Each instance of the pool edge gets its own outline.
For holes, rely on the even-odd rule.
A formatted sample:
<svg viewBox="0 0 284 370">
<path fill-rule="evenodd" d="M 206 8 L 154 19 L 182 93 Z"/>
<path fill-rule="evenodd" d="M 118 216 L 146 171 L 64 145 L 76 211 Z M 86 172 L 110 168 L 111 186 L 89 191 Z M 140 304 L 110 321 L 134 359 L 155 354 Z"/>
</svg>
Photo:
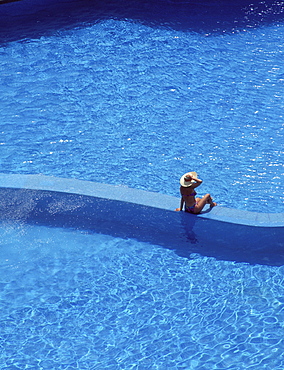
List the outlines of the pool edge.
<svg viewBox="0 0 284 370">
<path fill-rule="evenodd" d="M 69 193 L 73 194 L 84 195 L 135 204 L 143 206 L 156 208 L 167 211 L 172 211 L 179 206 L 180 198 L 168 195 L 131 188 L 126 186 L 105 184 L 89 181 L 70 178 L 61 178 L 52 176 L 23 174 L 6 174 L 0 173 L 0 188 L 14 188 L 23 189 L 40 190 Z M 208 208 L 201 214 L 196 216 L 192 215 L 188 215 L 188 217 L 196 217 L 209 220 L 249 226 L 262 227 L 284 227 L 284 213 L 265 213 L 242 210 L 217 206 L 210 210 Z"/>
</svg>

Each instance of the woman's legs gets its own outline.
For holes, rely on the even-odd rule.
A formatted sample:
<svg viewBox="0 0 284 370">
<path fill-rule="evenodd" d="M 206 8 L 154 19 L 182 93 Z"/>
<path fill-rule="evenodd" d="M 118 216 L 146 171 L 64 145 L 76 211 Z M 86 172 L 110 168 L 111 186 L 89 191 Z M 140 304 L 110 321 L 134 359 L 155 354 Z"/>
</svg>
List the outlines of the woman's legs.
<svg viewBox="0 0 284 370">
<path fill-rule="evenodd" d="M 217 203 L 213 202 L 212 198 L 211 198 L 210 194 L 206 194 L 203 198 L 196 198 L 197 203 L 194 209 L 194 213 L 198 214 L 199 213 L 200 213 L 206 204 L 210 204 L 210 206 L 211 208 L 217 205 Z"/>
</svg>

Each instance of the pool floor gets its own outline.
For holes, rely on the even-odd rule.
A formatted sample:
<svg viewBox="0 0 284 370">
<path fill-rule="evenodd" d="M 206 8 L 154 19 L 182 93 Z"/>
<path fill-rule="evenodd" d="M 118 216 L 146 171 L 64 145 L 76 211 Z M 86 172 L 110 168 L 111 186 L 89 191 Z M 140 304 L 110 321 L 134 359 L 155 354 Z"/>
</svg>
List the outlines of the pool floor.
<svg viewBox="0 0 284 370">
<path fill-rule="evenodd" d="M 180 257 L 173 251 L 148 243 L 80 231 L 5 222 L 1 226 L 1 257 L 0 261 L 2 346 L 0 364 L 3 369 L 163 369 L 282 369 L 284 365 L 283 350 L 283 268 L 220 261 L 194 254 L 189 258 Z"/>
</svg>

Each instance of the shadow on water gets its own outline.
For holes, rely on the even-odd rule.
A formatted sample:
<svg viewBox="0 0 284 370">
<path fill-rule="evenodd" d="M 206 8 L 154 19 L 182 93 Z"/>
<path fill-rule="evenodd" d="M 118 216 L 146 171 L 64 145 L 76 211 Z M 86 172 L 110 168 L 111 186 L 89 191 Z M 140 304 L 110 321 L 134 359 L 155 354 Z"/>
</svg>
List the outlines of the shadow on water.
<svg viewBox="0 0 284 370">
<path fill-rule="evenodd" d="M 61 30 L 93 24 L 103 19 L 117 19 L 121 20 L 128 19 L 154 27 L 163 27 L 178 30 L 212 34 L 232 33 L 251 28 L 284 21 L 284 9 L 283 2 L 274 0 L 261 1 L 253 0 L 240 0 L 236 1 L 222 0 L 209 0 L 205 1 L 197 0 L 130 0 L 126 1 L 116 0 L 78 0 L 74 1 L 60 0 L 22 0 L 13 2 L 8 1 L 0 2 L 0 34 L 2 43 L 33 38 L 38 38 L 45 35 L 53 34 Z"/>
<path fill-rule="evenodd" d="M 131 238 L 139 241 L 161 246 L 174 251 L 179 256 L 185 258 L 191 258 L 196 255 L 215 258 L 217 260 L 274 266 L 284 266 L 284 228 L 270 227 L 254 227 L 221 222 L 214 220 L 201 218 L 181 212 L 177 212 L 120 201 L 83 195 L 37 190 L 0 188 L 0 221 L 24 224 L 42 225 L 50 227 L 59 227 L 78 230 L 84 230 L 89 233 L 99 233 L 127 239 Z"/>
</svg>

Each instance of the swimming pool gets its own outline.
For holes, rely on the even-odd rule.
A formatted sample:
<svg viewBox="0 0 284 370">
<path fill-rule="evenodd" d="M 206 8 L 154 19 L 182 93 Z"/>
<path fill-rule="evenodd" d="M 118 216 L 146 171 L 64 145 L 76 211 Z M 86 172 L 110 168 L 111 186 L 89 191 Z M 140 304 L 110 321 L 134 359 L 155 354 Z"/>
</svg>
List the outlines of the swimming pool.
<svg viewBox="0 0 284 370">
<path fill-rule="evenodd" d="M 231 369 L 265 369 L 272 365 L 274 369 L 283 369 L 283 302 L 282 297 L 283 269 L 218 262 L 214 259 L 198 256 L 188 259 L 176 256 L 173 251 L 145 243 L 100 235 L 91 235 L 75 231 L 32 226 L 24 228 L 6 225 L 1 235 L 1 243 L 13 244 L 13 249 L 9 248 L 9 263 L 1 261 L 1 274 L 5 274 L 5 281 L 1 282 L 2 290 L 1 319 L 2 327 L 2 343 L 1 368 L 6 369 L 22 369 L 26 366 L 37 369 L 147 369 L 151 368 L 194 369 L 226 368 Z M 20 263 L 18 250 L 22 251 Z"/>
<path fill-rule="evenodd" d="M 283 98 L 282 47 L 283 25 L 279 6 L 238 3 L 227 8 L 223 3 L 215 2 L 205 5 L 168 2 L 148 3 L 133 1 L 126 10 L 117 3 L 63 2 L 28 0 L 1 6 L 1 94 L 2 131 L 0 136 L 1 172 L 51 175 L 114 184 L 119 183 L 127 186 L 177 196 L 179 176 L 189 170 L 196 170 L 204 181 L 202 192 L 211 192 L 220 205 L 260 212 L 283 212 L 283 168 L 281 158 L 283 154 Z M 115 173 L 115 179 L 109 173 Z"/>
<path fill-rule="evenodd" d="M 283 269 L 222 262 L 196 255 L 189 259 L 177 256 L 173 251 L 145 243 L 72 230 L 31 226 L 2 225 L 1 245 L 6 244 L 9 250 L 5 261 L 1 260 L 1 275 L 5 274 L 5 280 L 1 282 L 2 292 L 1 315 L 2 333 L 1 368 L 6 369 L 21 369 L 25 368 L 44 369 L 200 369 L 265 369 L 271 367 L 276 370 L 283 368 L 283 291 Z"/>
<path fill-rule="evenodd" d="M 273 240 L 273 229 L 239 224 L 223 222 L 218 235 L 218 220 L 209 218 L 204 226 L 207 214 L 196 217 L 172 211 L 172 205 L 178 198 L 161 195 L 155 202 L 155 194 L 138 190 L 133 191 L 139 196 L 139 204 L 130 188 L 42 176 L 0 175 L 1 253 L 0 261 L 2 348 L 0 363 L 2 368 L 73 369 L 162 369 L 166 368 L 177 369 L 264 369 L 268 366 L 280 370 L 283 366 L 283 306 L 283 221 L 277 238 Z M 240 233 L 243 243 L 229 243 L 227 233 L 233 240 Z M 263 242 L 249 245 L 250 233 Z M 256 229 L 246 234 L 246 228 Z M 5 183 L 11 183 L 11 188 L 4 187 Z M 110 191 L 113 198 L 105 198 Z M 227 242 L 219 244 L 225 236 Z"/>
<path fill-rule="evenodd" d="M 151 191 L 169 196 L 178 196 L 178 182 L 180 175 L 190 169 L 196 169 L 204 180 L 203 191 L 212 193 L 220 205 L 252 211 L 271 212 L 282 212 L 283 97 L 282 48 L 283 31 L 281 3 L 231 3 L 229 9 L 218 3 L 131 2 L 127 9 L 114 2 L 37 2 L 29 0 L 0 6 L 2 42 L 0 47 L 1 79 L 1 172 L 8 174 L 40 174 L 81 179 Z M 48 203 L 49 219 L 39 207 L 36 216 L 28 221 L 19 216 L 33 205 L 38 193 L 25 202 L 23 192 L 16 200 L 20 215 L 12 207 L 1 220 L 1 369 L 71 369 L 283 369 L 283 276 L 281 239 L 272 256 L 268 251 L 250 256 L 245 245 L 241 245 L 234 256 L 216 247 L 218 238 L 213 238 L 211 249 L 198 250 L 200 233 L 186 233 L 188 248 L 172 249 L 174 242 L 161 240 L 153 222 L 149 242 L 146 230 L 129 237 L 129 225 L 101 223 L 99 228 L 83 227 L 88 221 L 72 223 L 72 215 L 83 201 L 80 197 L 68 202 L 58 194 L 48 194 L 48 199 L 60 203 L 71 223 L 64 225 L 67 217 L 54 221 L 55 208 Z M 1 204 L 10 197 L 2 193 Z M 132 220 L 132 212 L 124 217 Z"/>
</svg>

